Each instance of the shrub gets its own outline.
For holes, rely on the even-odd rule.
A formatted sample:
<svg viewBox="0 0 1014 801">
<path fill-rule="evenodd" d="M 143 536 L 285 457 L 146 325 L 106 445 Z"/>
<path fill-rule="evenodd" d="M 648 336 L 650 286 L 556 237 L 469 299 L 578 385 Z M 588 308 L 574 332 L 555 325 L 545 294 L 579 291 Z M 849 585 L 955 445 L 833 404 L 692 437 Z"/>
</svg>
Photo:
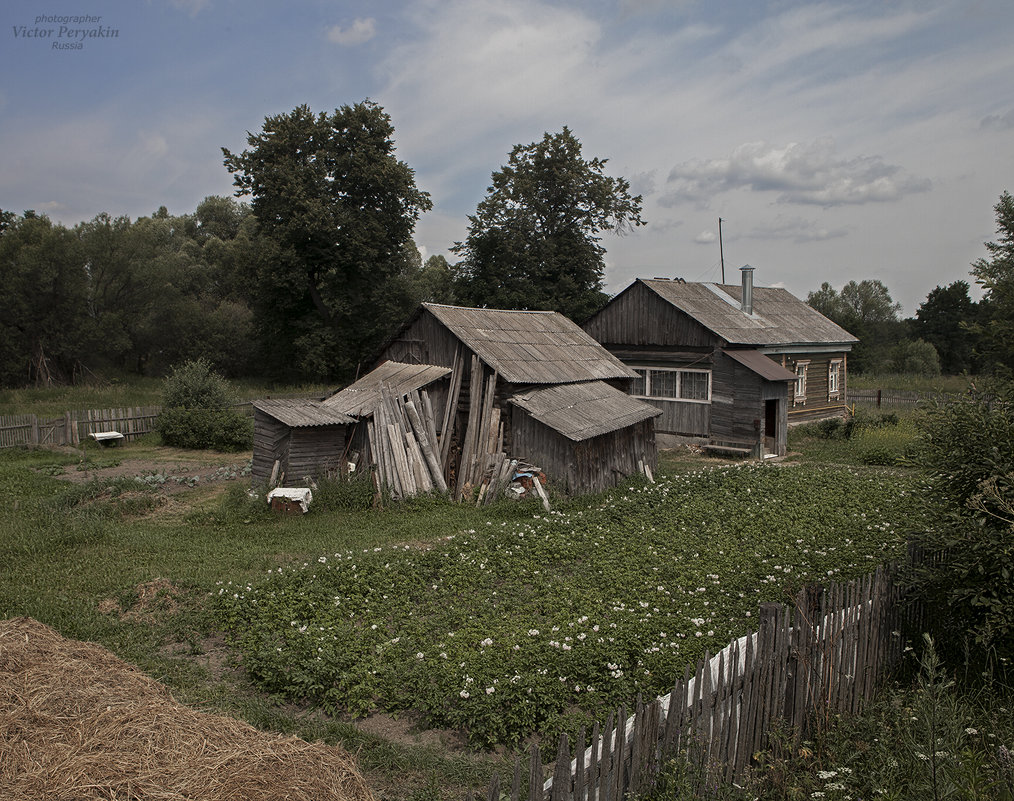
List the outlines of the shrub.
<svg viewBox="0 0 1014 801">
<path fill-rule="evenodd" d="M 930 556 L 916 574 L 916 584 L 922 598 L 934 608 L 938 643 L 958 646 L 963 639 L 972 640 L 981 649 L 979 656 L 1014 656 L 1014 513 L 1011 502 L 1014 471 L 1014 383 L 997 382 L 964 398 L 932 409 L 919 424 L 920 438 L 913 459 L 928 471 L 932 496 L 937 502 L 935 526 L 917 536 L 917 542 Z"/>
<path fill-rule="evenodd" d="M 156 428 L 165 444 L 178 447 L 230 451 L 243 450 L 252 446 L 252 421 L 229 407 L 230 393 L 228 382 L 212 370 L 210 364 L 202 358 L 176 367 L 165 381 L 163 391 L 163 409 L 156 421 Z"/>
</svg>

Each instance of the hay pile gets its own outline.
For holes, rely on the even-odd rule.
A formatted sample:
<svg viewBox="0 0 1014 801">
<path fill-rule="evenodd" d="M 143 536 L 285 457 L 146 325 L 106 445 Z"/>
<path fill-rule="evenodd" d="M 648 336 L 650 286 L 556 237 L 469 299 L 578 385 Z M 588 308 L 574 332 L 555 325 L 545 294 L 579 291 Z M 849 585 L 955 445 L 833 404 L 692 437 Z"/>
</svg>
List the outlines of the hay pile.
<svg viewBox="0 0 1014 801">
<path fill-rule="evenodd" d="M 261 732 L 235 719 L 200 712 L 177 703 L 166 688 L 97 645 L 64 639 L 52 629 L 30 618 L 0 621 L 0 799 L 101 799 L 121 801 L 200 801 L 276 799 L 326 801 L 372 801 L 372 795 L 350 756 L 339 748 Z"/>
</svg>

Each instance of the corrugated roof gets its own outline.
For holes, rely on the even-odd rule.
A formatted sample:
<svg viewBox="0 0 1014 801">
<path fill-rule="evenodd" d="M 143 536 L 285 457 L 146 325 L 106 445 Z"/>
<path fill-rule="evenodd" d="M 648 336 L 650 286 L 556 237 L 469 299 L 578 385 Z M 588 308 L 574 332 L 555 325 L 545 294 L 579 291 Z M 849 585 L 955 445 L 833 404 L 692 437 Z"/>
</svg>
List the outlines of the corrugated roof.
<svg viewBox="0 0 1014 801">
<path fill-rule="evenodd" d="M 325 408 L 320 401 L 302 399 L 262 399 L 251 402 L 255 408 L 273 417 L 291 428 L 312 427 L 346 424 L 356 422 L 353 418 L 334 409 Z"/>
<path fill-rule="evenodd" d="M 766 380 L 773 381 L 795 381 L 797 376 L 780 365 L 758 350 L 738 350 L 726 349 L 724 353 Z"/>
<path fill-rule="evenodd" d="M 325 399 L 322 403 L 330 409 L 358 417 L 372 414 L 380 402 L 382 384 L 394 396 L 399 397 L 425 386 L 445 376 L 451 372 L 450 368 L 423 364 L 407 364 L 391 361 L 382 364 L 359 380 Z"/>
<path fill-rule="evenodd" d="M 509 402 L 523 409 L 535 419 L 574 441 L 581 441 L 630 426 L 661 414 L 661 410 L 628 395 L 601 381 L 583 383 L 561 384 L 533 389 L 510 397 Z"/>
<path fill-rule="evenodd" d="M 424 303 L 424 307 L 488 365 L 495 370 L 508 382 L 530 384 L 553 384 L 617 378 L 633 378 L 635 374 L 572 321 L 557 312 L 478 309 Z"/>
<path fill-rule="evenodd" d="M 753 287 L 753 315 L 748 315 L 740 309 L 742 286 L 704 283 L 684 283 L 676 281 L 637 279 L 664 300 L 686 313 L 711 331 L 731 344 L 763 346 L 816 344 L 825 345 L 838 344 L 847 346 L 859 342 L 857 338 L 782 288 Z"/>
</svg>

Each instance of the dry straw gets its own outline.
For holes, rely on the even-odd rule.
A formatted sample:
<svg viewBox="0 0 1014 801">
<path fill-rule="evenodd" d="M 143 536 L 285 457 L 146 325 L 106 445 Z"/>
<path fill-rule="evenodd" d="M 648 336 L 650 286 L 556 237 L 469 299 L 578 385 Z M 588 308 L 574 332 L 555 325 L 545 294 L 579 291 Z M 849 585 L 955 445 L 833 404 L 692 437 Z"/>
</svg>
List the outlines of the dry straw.
<svg viewBox="0 0 1014 801">
<path fill-rule="evenodd" d="M 204 801 L 255 801 L 259 799 L 372 801 L 373 797 L 350 755 L 340 748 L 257 731 L 249 725 L 227 717 L 200 712 L 177 703 L 166 688 L 98 645 L 65 639 L 49 627 L 26 617 L 0 621 L 0 799 L 163 801 L 199 800 Z"/>
</svg>

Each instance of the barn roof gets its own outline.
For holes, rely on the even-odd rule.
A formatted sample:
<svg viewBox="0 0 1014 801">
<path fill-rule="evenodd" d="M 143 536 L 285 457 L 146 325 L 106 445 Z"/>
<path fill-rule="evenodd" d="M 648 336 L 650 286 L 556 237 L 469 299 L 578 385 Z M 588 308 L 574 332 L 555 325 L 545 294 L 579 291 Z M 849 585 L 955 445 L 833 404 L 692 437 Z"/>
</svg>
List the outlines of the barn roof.
<svg viewBox="0 0 1014 801">
<path fill-rule="evenodd" d="M 796 381 L 797 375 L 789 371 L 758 350 L 748 349 L 740 350 L 729 349 L 722 351 L 728 356 L 738 362 L 766 380 L 771 381 Z"/>
<path fill-rule="evenodd" d="M 358 417 L 372 414 L 380 403 L 382 387 L 396 397 L 400 397 L 429 384 L 445 376 L 451 372 L 450 368 L 423 364 L 406 364 L 388 360 L 362 378 L 327 398 L 323 402 L 324 406 L 337 412 Z"/>
<path fill-rule="evenodd" d="M 509 398 L 510 403 L 522 409 L 535 419 L 573 441 L 581 441 L 630 426 L 661 414 L 660 409 L 636 399 L 601 381 L 564 384 L 532 389 Z"/>
<path fill-rule="evenodd" d="M 852 346 L 858 339 L 783 288 L 753 287 L 753 314 L 748 315 L 741 308 L 742 286 L 661 280 L 637 279 L 640 283 L 720 337 L 731 344 L 762 346 L 795 345 L 835 345 Z"/>
<path fill-rule="evenodd" d="M 424 308 L 432 314 L 484 362 L 499 373 L 507 382 L 529 384 L 554 384 L 618 378 L 633 378 L 635 374 L 572 321 L 557 312 L 479 309 L 424 303 Z"/>
<path fill-rule="evenodd" d="M 334 409 L 327 408 L 319 401 L 304 399 L 260 399 L 252 402 L 253 407 L 271 416 L 290 428 L 313 427 L 348 424 L 355 422 L 353 418 Z"/>
</svg>

